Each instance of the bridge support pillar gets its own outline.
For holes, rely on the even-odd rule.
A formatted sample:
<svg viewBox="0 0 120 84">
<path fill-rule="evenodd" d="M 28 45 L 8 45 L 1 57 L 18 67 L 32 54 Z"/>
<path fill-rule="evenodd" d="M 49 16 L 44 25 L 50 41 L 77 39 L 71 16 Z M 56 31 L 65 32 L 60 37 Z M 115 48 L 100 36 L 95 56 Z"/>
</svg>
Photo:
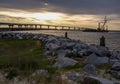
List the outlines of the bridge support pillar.
<svg viewBox="0 0 120 84">
<path fill-rule="evenodd" d="M 57 30 L 57 26 L 55 26 L 55 30 Z"/>
<path fill-rule="evenodd" d="M 11 30 L 13 31 L 13 29 L 14 25 L 12 24 L 10 24 L 8 25 Z"/>
<path fill-rule="evenodd" d="M 62 26 L 62 31 L 64 28 L 64 26 Z"/>
<path fill-rule="evenodd" d="M 26 29 L 27 27 L 28 29 L 28 25 L 24 25 Z"/>
<path fill-rule="evenodd" d="M 74 27 L 74 30 L 76 30 L 76 27 Z"/>
<path fill-rule="evenodd" d="M 37 29 L 37 25 L 35 25 L 36 30 Z"/>
<path fill-rule="evenodd" d="M 22 28 L 22 25 L 18 25 L 18 28 Z"/>
<path fill-rule="evenodd" d="M 48 31 L 50 29 L 50 25 L 48 25 Z"/>
<path fill-rule="evenodd" d="M 70 30 L 70 27 L 67 28 Z"/>
<path fill-rule="evenodd" d="M 13 28 L 15 26 L 13 25 L 9 25 L 9 28 Z"/>
<path fill-rule="evenodd" d="M 33 25 L 30 25 L 30 28 L 33 28 Z"/>
<path fill-rule="evenodd" d="M 40 26 L 40 29 L 42 29 L 42 25 L 38 25 Z"/>
</svg>

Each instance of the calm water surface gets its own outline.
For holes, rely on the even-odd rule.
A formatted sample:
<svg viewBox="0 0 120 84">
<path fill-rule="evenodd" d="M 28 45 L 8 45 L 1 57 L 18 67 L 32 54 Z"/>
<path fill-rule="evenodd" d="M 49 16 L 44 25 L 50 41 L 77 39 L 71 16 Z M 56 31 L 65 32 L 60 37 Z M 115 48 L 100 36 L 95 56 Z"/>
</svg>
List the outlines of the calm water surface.
<svg viewBox="0 0 120 84">
<path fill-rule="evenodd" d="M 109 47 L 110 50 L 115 50 L 120 51 L 120 32 L 108 32 L 110 33 L 102 32 L 89 32 L 75 31 L 67 31 L 68 32 L 68 37 L 72 39 L 75 39 L 80 40 L 88 44 L 95 44 L 99 45 L 99 39 L 101 36 L 105 36 L 106 40 L 106 46 Z M 64 36 L 64 34 L 66 31 L 60 30 L 37 30 L 33 31 L 18 31 L 21 32 L 36 33 L 49 34 L 59 36 Z"/>
</svg>

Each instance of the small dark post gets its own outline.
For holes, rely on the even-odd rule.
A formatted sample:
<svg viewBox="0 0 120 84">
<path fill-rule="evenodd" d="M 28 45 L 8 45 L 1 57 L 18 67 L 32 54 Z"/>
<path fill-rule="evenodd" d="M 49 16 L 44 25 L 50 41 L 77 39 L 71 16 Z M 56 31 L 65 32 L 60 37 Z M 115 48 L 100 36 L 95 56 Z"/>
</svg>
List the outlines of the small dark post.
<svg viewBox="0 0 120 84">
<path fill-rule="evenodd" d="M 68 38 L 67 32 L 65 32 L 65 38 Z"/>
<path fill-rule="evenodd" d="M 105 46 L 105 37 L 103 35 L 100 39 L 100 46 Z"/>
</svg>

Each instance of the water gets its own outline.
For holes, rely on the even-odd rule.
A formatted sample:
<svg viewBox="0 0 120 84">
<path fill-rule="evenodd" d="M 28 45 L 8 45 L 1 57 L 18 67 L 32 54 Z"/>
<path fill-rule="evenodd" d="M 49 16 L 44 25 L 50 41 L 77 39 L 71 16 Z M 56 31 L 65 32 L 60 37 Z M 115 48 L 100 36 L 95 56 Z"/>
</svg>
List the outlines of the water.
<svg viewBox="0 0 120 84">
<path fill-rule="evenodd" d="M 120 37 L 120 32 L 108 32 L 110 33 L 102 32 L 89 32 L 75 31 L 67 31 L 68 32 L 68 37 L 72 39 L 75 39 L 80 40 L 88 44 L 95 44 L 99 45 L 99 39 L 101 36 L 105 36 L 106 40 L 106 46 L 109 47 L 110 50 L 115 50 L 120 51 L 120 40 L 119 35 Z M 21 32 L 36 33 L 48 34 L 53 35 L 60 36 L 64 36 L 64 34 L 66 31 L 60 30 L 36 30 L 34 31 L 18 31 Z"/>
</svg>

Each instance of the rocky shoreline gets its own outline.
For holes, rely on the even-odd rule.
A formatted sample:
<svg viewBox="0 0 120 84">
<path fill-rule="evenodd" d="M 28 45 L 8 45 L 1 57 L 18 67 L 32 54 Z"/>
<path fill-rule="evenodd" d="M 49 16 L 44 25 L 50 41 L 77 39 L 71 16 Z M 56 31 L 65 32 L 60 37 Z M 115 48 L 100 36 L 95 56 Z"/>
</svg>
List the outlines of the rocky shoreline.
<svg viewBox="0 0 120 84">
<path fill-rule="evenodd" d="M 7 38 L 20 39 L 29 39 L 38 40 L 42 42 L 44 46 L 45 49 L 44 56 L 49 57 L 54 57 L 55 59 L 53 66 L 54 67 L 59 69 L 71 66 L 74 66 L 79 63 L 83 63 L 84 64 L 83 67 L 80 67 L 79 72 L 70 72 L 62 74 L 61 73 L 61 78 L 64 79 L 68 80 L 68 84 L 106 84 L 120 84 L 120 52 L 114 51 L 109 51 L 109 49 L 107 47 L 95 45 L 88 45 L 84 43 L 79 40 L 75 40 L 63 37 L 59 37 L 51 35 L 36 34 L 24 33 L 0 33 L 0 37 L 1 39 L 4 38 L 9 39 Z M 37 74 L 45 74 L 49 73 L 48 71 L 43 69 L 44 70 L 37 70 Z M 11 84 L 23 84 L 23 83 L 18 82 L 18 80 L 17 79 L 16 83 L 8 83 Z M 80 79 L 83 82 L 81 83 L 77 83 L 76 81 Z M 24 82 L 24 84 L 31 84 L 35 84 L 36 83 Z M 0 73 L 0 81 L 4 78 Z M 79 58 L 83 59 L 82 61 L 78 61 Z M 100 76 L 100 73 L 102 73 L 102 76 Z M 100 68 L 103 67 L 105 68 Z M 106 68 L 108 69 L 103 69 Z"/>
</svg>

